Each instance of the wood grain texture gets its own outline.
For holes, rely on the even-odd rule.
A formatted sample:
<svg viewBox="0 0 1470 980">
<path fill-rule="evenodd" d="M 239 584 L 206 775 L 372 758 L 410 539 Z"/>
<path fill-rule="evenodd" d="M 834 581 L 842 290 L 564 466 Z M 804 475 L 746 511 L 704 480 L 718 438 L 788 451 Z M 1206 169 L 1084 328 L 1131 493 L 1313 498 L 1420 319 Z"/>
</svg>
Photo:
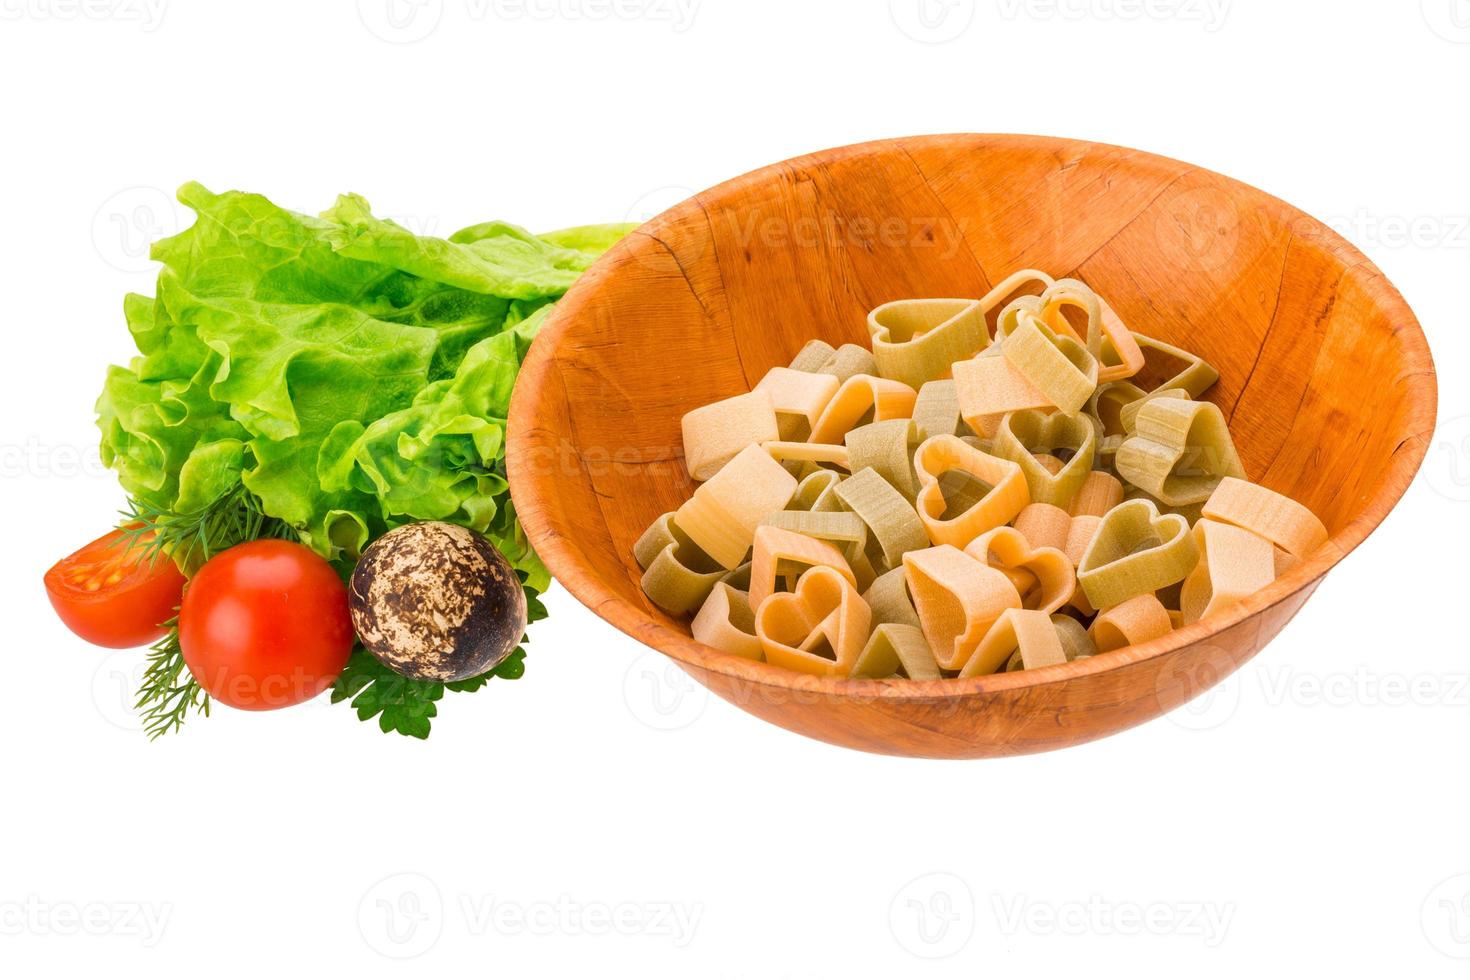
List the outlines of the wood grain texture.
<svg viewBox="0 0 1470 980">
<path fill-rule="evenodd" d="M 1433 362 L 1415 317 L 1390 283 L 1358 252 L 1323 224 L 1254 188 L 1187 164 L 1114 146 L 1042 137 L 957 135 L 891 140 L 824 151 L 759 170 L 704 192 L 649 222 L 614 249 L 562 300 L 533 346 L 513 395 L 507 463 L 515 506 L 533 545 L 565 587 L 612 625 L 663 652 L 725 699 L 780 726 L 833 743 L 875 752 L 930 757 L 982 757 L 1040 751 L 1088 741 L 1155 718 L 1224 679 L 1278 633 L 1329 570 L 1372 531 L 1401 497 L 1425 455 L 1436 412 Z M 680 417 L 692 408 L 747 390 L 811 338 L 866 344 L 866 312 L 882 302 L 914 296 L 978 297 L 1006 274 L 1024 266 L 1086 280 L 1103 294 L 1133 329 L 1202 354 L 1222 372 L 1209 396 L 1227 415 L 1249 477 L 1310 505 L 1333 535 L 1319 552 L 1248 601 L 1151 642 L 1063 665 L 967 680 L 924 681 L 818 678 L 755 663 L 705 647 L 643 597 L 631 544 L 652 520 L 685 500 L 693 489 L 681 461 Z"/>
</svg>

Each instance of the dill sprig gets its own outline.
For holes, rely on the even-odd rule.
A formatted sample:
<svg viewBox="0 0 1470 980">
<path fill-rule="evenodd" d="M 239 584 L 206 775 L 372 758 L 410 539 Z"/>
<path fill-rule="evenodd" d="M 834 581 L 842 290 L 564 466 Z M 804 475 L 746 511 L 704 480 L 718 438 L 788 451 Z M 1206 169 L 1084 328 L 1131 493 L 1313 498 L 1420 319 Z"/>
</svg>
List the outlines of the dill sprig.
<svg viewBox="0 0 1470 980">
<path fill-rule="evenodd" d="M 242 542 L 264 538 L 281 538 L 296 540 L 298 536 L 288 523 L 265 513 L 258 497 L 242 484 L 238 483 L 199 511 L 186 514 L 176 513 L 133 498 L 124 514 L 123 530 L 129 541 L 129 547 L 141 548 L 151 561 L 165 554 L 189 574 L 215 554 Z"/>
<path fill-rule="evenodd" d="M 181 650 L 176 617 L 167 624 L 168 632 L 150 648 L 147 658 L 147 666 L 138 691 L 135 707 L 139 712 L 145 731 L 150 741 L 181 728 L 190 713 L 197 712 L 207 717 L 210 712 L 210 699 L 187 669 Z"/>
<path fill-rule="evenodd" d="M 239 483 L 198 512 L 179 514 L 131 498 L 122 527 L 131 548 L 141 548 L 147 560 L 173 560 L 189 575 L 220 551 L 247 541 L 269 538 L 298 539 L 289 523 L 265 514 L 259 498 Z M 189 672 L 180 647 L 177 616 L 166 624 L 167 633 L 151 647 L 135 704 L 150 740 L 180 729 L 191 713 L 209 716 L 210 698 Z"/>
</svg>

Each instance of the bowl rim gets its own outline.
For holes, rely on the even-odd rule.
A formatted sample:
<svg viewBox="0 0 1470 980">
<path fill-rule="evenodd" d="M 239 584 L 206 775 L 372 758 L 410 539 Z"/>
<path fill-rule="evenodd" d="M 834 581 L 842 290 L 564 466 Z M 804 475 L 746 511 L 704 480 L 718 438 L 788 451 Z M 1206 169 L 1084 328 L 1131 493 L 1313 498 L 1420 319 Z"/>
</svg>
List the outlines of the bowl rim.
<svg viewBox="0 0 1470 980">
<path fill-rule="evenodd" d="M 507 473 L 514 506 L 530 543 L 556 580 L 585 606 L 624 633 L 689 668 L 730 677 L 743 686 L 777 688 L 852 699 L 935 701 L 1059 684 L 1141 663 L 1201 642 L 1257 616 L 1314 585 L 1380 525 L 1407 490 L 1429 450 L 1437 409 L 1437 378 L 1429 346 L 1418 319 L 1390 280 L 1355 246 L 1314 216 L 1245 182 L 1170 157 L 1098 141 L 1028 134 L 945 133 L 873 140 L 824 149 L 763 166 L 699 192 L 640 226 L 598 260 L 555 306 L 529 350 L 513 392 L 508 420 Z M 536 401 L 548 391 L 545 380 L 558 358 L 560 342 L 611 267 L 636 237 L 651 238 L 649 230 L 689 207 L 703 207 L 701 199 L 773 177 L 786 167 L 895 149 L 906 154 L 916 145 L 950 143 L 956 140 L 982 140 L 1057 153 L 1092 148 L 1122 151 L 1155 164 L 1216 177 L 1275 203 L 1309 225 L 1316 241 L 1340 254 L 1346 264 L 1368 274 L 1360 285 L 1373 303 L 1399 324 L 1394 334 L 1418 383 L 1408 387 L 1406 428 L 1418 427 L 1394 448 L 1387 471 L 1359 513 L 1311 555 L 1261 591 L 1210 616 L 1154 640 L 1059 665 L 971 678 L 918 681 L 901 678 L 873 679 L 812 675 L 743 658 L 702 644 L 687 633 L 668 626 L 602 584 L 598 577 L 586 571 L 578 547 L 557 530 L 543 502 L 523 489 L 529 484 L 520 461 L 538 458 L 551 434 L 538 424 L 518 424 L 519 418 L 535 417 Z"/>
</svg>

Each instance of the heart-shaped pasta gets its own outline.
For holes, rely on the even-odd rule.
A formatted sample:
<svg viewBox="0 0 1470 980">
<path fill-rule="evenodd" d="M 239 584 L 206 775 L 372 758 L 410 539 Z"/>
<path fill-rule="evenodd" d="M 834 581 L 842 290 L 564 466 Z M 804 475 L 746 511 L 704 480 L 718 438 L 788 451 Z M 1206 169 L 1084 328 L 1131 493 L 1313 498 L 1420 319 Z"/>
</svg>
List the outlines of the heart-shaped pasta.
<svg viewBox="0 0 1470 980">
<path fill-rule="evenodd" d="M 897 381 L 861 374 L 850 377 L 843 382 L 814 425 L 809 441 L 813 443 L 841 444 L 847 432 L 868 422 L 910 417 L 918 394 L 909 386 Z"/>
<path fill-rule="evenodd" d="M 982 451 L 953 436 L 937 436 L 923 442 L 915 454 L 914 465 L 921 486 L 916 502 L 919 516 L 931 541 L 936 544 L 948 544 L 961 548 L 986 531 L 1009 522 L 1030 502 L 1025 478 L 1018 464 Z"/>
<path fill-rule="evenodd" d="M 1182 580 L 1193 570 L 1198 558 L 1198 549 L 1191 535 L 1188 520 L 1177 514 L 1160 514 L 1154 503 L 1146 499 L 1133 499 L 1116 506 L 1103 517 L 1080 561 L 1077 576 L 1089 602 L 1095 609 L 1106 610 L 1140 594 L 1150 593 Z"/>
<path fill-rule="evenodd" d="M 1021 596 L 1023 608 L 1038 610 L 1049 614 L 1058 610 L 1069 600 L 1076 588 L 1076 577 L 1072 563 L 1061 550 L 1050 547 L 1033 547 L 1015 527 L 998 527 L 979 536 L 964 549 L 966 554 L 1006 574 Z"/>
<path fill-rule="evenodd" d="M 1134 422 L 1134 431 L 1118 448 L 1114 466 L 1121 477 L 1170 507 L 1204 502 L 1225 477 L 1243 478 L 1245 474 L 1221 410 L 1212 403 L 1160 397 L 1149 400 L 1139 409 Z"/>
<path fill-rule="evenodd" d="M 960 670 L 959 677 L 963 678 L 993 674 L 1005 667 L 1014 655 L 1020 655 L 1025 670 L 1066 663 L 1068 657 L 1049 614 L 1043 612 L 1012 608 L 1004 611 L 997 619 Z"/>
<path fill-rule="evenodd" d="M 868 324 L 874 356 L 880 376 L 896 380 L 916 389 L 928 381 L 950 377 L 952 363 L 970 357 L 987 347 L 990 339 L 983 308 L 979 301 L 962 299 L 908 299 L 883 304 L 869 313 Z"/>
<path fill-rule="evenodd" d="M 1097 435 L 1095 425 L 1082 414 L 1055 413 L 1047 414 L 1032 410 L 1008 413 L 1002 420 L 992 441 L 992 454 L 1017 463 L 1021 468 L 1032 501 L 1067 508 L 1092 470 Z M 1055 473 L 1050 470 L 1033 454 L 1040 453 L 1050 454 L 1055 450 L 1067 450 L 1072 454 Z"/>
<path fill-rule="evenodd" d="M 825 566 L 814 566 L 801 575 L 793 592 L 771 594 L 755 610 L 755 631 L 768 663 L 805 673 L 830 676 L 846 676 L 850 674 L 868 638 L 871 618 L 870 610 L 850 582 L 837 571 Z"/>
<path fill-rule="evenodd" d="M 905 554 L 903 561 L 911 595 L 925 636 L 941 668 L 954 671 L 966 663 L 990 627 L 1006 609 L 1021 608 L 1021 597 L 1006 576 L 952 546 L 941 545 Z"/>
</svg>

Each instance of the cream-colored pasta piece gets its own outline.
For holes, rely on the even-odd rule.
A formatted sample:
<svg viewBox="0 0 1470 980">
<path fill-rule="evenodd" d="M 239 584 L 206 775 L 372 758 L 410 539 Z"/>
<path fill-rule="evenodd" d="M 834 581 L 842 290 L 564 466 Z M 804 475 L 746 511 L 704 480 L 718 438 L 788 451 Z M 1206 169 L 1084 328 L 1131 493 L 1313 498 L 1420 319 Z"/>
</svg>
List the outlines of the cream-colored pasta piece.
<svg viewBox="0 0 1470 980">
<path fill-rule="evenodd" d="M 836 355 L 836 349 L 826 342 L 819 339 L 814 339 L 807 342 L 789 364 L 790 369 L 803 372 L 812 373 L 818 372 L 830 362 Z"/>
<path fill-rule="evenodd" d="M 1085 411 L 1101 424 L 1101 436 L 1124 435 L 1123 412 L 1126 407 L 1147 397 L 1148 392 L 1129 381 L 1115 381 L 1099 384 L 1090 398 Z"/>
<path fill-rule="evenodd" d="M 1246 529 L 1270 541 L 1296 559 L 1304 559 L 1328 540 L 1328 533 L 1321 521 L 1305 506 L 1286 496 L 1243 479 L 1228 476 L 1220 482 L 1203 506 L 1202 513 L 1204 517 Z"/>
<path fill-rule="evenodd" d="M 965 665 L 987 631 L 1006 609 L 1021 609 L 1021 598 L 1006 576 L 949 545 L 908 552 L 903 558 L 910 593 L 925 636 L 941 668 L 954 671 Z"/>
<path fill-rule="evenodd" d="M 707 481 L 737 454 L 748 446 L 776 439 L 778 435 L 776 416 L 768 393 L 756 391 L 728 398 L 690 411 L 682 417 L 681 424 L 686 466 L 691 477 L 697 481 Z"/>
<path fill-rule="evenodd" d="M 952 378 L 926 382 L 919 390 L 913 410 L 913 421 L 921 441 L 936 435 L 960 435 L 961 421 L 955 383 Z"/>
<path fill-rule="evenodd" d="M 1166 635 L 1174 628 L 1169 613 L 1153 593 L 1142 593 L 1099 613 L 1088 631 L 1099 653 L 1145 642 Z"/>
<path fill-rule="evenodd" d="M 717 583 L 691 623 L 691 633 L 696 640 L 716 649 L 750 660 L 759 661 L 763 659 L 762 647 L 755 633 L 754 614 L 750 606 L 747 594 L 724 583 Z"/>
<path fill-rule="evenodd" d="M 1077 575 L 1090 603 L 1097 609 L 1106 610 L 1142 593 L 1150 593 L 1183 579 L 1193 569 L 1199 556 L 1186 519 L 1174 514 L 1160 514 L 1152 501 L 1132 500 L 1118 505 L 1104 516 L 1079 565 Z"/>
<path fill-rule="evenodd" d="M 915 454 L 914 463 L 920 486 L 916 510 L 932 543 L 962 547 L 984 532 L 1009 522 L 1030 502 L 1026 482 L 1020 467 L 1015 463 L 977 450 L 953 436 L 937 436 L 924 441 Z M 964 482 L 955 488 L 951 474 L 957 474 Z M 955 516 L 946 516 L 953 509 Z"/>
<path fill-rule="evenodd" d="M 1065 651 L 1049 614 L 1032 610 L 1011 608 L 1004 611 L 991 626 L 959 672 L 960 678 L 988 675 L 1002 670 L 1013 656 L 1019 654 L 1024 670 L 1067 663 Z"/>
<path fill-rule="evenodd" d="M 921 630 L 914 626 L 892 623 L 876 625 L 854 667 L 851 676 L 858 678 L 875 678 L 900 677 L 913 680 L 939 680 L 942 676 L 933 655 Z"/>
<path fill-rule="evenodd" d="M 1208 498 L 1223 478 L 1245 476 L 1223 415 L 1215 404 L 1169 398 L 1148 400 L 1136 413 L 1134 433 L 1126 438 L 1118 448 L 1114 464 L 1120 477 L 1167 505 L 1176 506 L 1201 502 Z"/>
<path fill-rule="evenodd" d="M 1184 580 L 1180 590 L 1179 607 L 1185 624 L 1197 621 L 1249 596 L 1269 585 L 1275 578 L 1274 546 L 1271 542 L 1248 530 L 1208 519 L 1200 519 L 1191 530 L 1201 557 L 1198 564 Z"/>
<path fill-rule="evenodd" d="M 1043 611 L 1050 614 L 1060 609 L 1072 597 L 1077 585 L 1074 567 L 1065 554 L 1057 548 L 1033 546 L 1015 527 L 1001 526 L 980 535 L 964 549 L 964 553 L 1008 575 L 1013 570 L 1026 572 L 1030 581 L 1029 588 L 1017 587 L 1024 608 Z"/>
<path fill-rule="evenodd" d="M 921 441 L 911 419 L 902 418 L 875 422 L 850 430 L 844 437 L 849 469 L 853 471 L 871 468 L 886 480 L 908 500 L 913 501 L 918 493 L 918 480 L 913 468 L 913 455 Z"/>
<path fill-rule="evenodd" d="M 863 598 L 870 605 L 874 624 L 893 623 L 919 628 L 921 624 L 908 591 L 906 571 L 901 565 L 877 577 L 863 594 Z"/>
<path fill-rule="evenodd" d="M 849 453 L 847 448 L 842 445 L 819 443 L 779 441 L 768 441 L 761 445 L 773 458 L 782 463 L 813 463 L 824 468 L 835 467 L 845 470 L 850 469 Z"/>
<path fill-rule="evenodd" d="M 1087 475 L 1068 509 L 1073 516 L 1102 516 L 1123 500 L 1124 490 L 1122 483 L 1113 475 L 1104 471 L 1094 470 Z"/>
<path fill-rule="evenodd" d="M 1032 409 L 1051 410 L 1054 406 L 1048 397 L 1035 388 L 1004 356 L 979 356 L 953 365 L 957 401 L 962 418 L 976 433 L 986 437 L 994 436 L 1001 420 L 1008 412 Z"/>
<path fill-rule="evenodd" d="M 871 622 L 870 610 L 850 582 L 836 570 L 819 564 L 807 570 L 798 580 L 794 592 L 773 593 L 757 606 L 755 613 L 756 633 L 767 662 L 773 665 L 811 674 L 833 676 L 849 676 L 868 639 Z"/>
<path fill-rule="evenodd" d="M 983 296 L 980 302 L 991 328 L 992 337 L 1000 336 L 995 325 L 1001 313 L 1018 299 L 1025 297 L 1039 298 L 1056 280 L 1044 272 L 1033 269 L 1023 269 L 1012 273 Z"/>
<path fill-rule="evenodd" d="M 870 312 L 867 321 L 879 376 L 896 380 L 916 389 L 928 381 L 949 377 L 952 363 L 975 355 L 989 345 L 990 339 L 982 305 L 977 300 L 955 299 L 908 299 L 882 304 Z"/>
<path fill-rule="evenodd" d="M 866 375 L 855 375 L 843 382 L 813 428 L 810 442 L 841 444 L 847 432 L 868 422 L 910 417 L 917 394 L 912 388 L 899 382 Z"/>
<path fill-rule="evenodd" d="M 826 512 L 841 510 L 841 504 L 835 493 L 835 488 L 843 477 L 833 470 L 817 469 L 801 479 L 787 508 L 795 511 Z"/>
<path fill-rule="evenodd" d="M 929 539 L 922 523 L 913 506 L 884 479 L 871 469 L 863 469 L 836 486 L 835 494 L 844 507 L 862 519 L 869 532 L 869 556 L 876 571 L 882 572 L 898 566 L 906 552 L 929 546 Z"/>
<path fill-rule="evenodd" d="M 1001 341 L 1001 351 L 1004 357 L 1049 404 L 1066 413 L 1073 413 L 1082 409 L 1098 384 L 1098 362 L 1085 346 L 1072 337 L 1057 334 L 1038 316 L 1022 311 L 1017 318 L 1014 329 Z"/>
<path fill-rule="evenodd" d="M 807 568 L 821 566 L 832 568 L 857 587 L 856 578 L 841 551 L 832 543 L 764 523 L 755 530 L 749 596 L 752 607 L 757 608 L 773 593 L 789 589 Z"/>
<path fill-rule="evenodd" d="M 673 615 L 682 615 L 698 609 L 725 572 L 724 568 L 711 558 L 678 527 L 673 513 L 666 513 L 657 519 L 634 544 L 634 555 L 643 571 L 640 586 L 653 603 Z"/>
<path fill-rule="evenodd" d="M 877 365 L 872 353 L 867 349 L 855 344 L 843 344 L 817 370 L 821 373 L 826 373 L 838 378 L 840 382 L 845 382 L 853 377 L 861 375 L 877 376 Z"/>
<path fill-rule="evenodd" d="M 1051 547 L 1065 552 L 1072 519 L 1068 512 L 1051 504 L 1033 503 L 1023 508 L 1013 521 L 1014 528 L 1036 547 Z"/>
<path fill-rule="evenodd" d="M 860 591 L 866 589 L 874 580 L 875 574 L 867 554 L 867 527 L 857 515 L 844 511 L 822 512 L 807 512 L 786 510 L 770 515 L 763 523 L 832 544 L 841 552 L 853 573 L 856 584 Z"/>
<path fill-rule="evenodd" d="M 723 568 L 732 569 L 742 563 L 753 541 L 756 528 L 766 516 L 785 507 L 795 492 L 797 481 L 767 452 L 759 446 L 749 446 L 738 454 L 710 480 L 695 490 L 694 495 L 675 512 L 675 524 Z"/>
<path fill-rule="evenodd" d="M 1032 409 L 1009 413 L 1003 418 L 992 441 L 992 455 L 1018 463 L 1026 481 L 1030 500 L 1064 507 L 1068 506 L 1092 471 L 1096 434 L 1093 424 L 1080 414 L 1055 413 L 1048 415 Z M 1065 462 L 1049 453 L 1056 449 L 1070 450 L 1073 455 Z M 1034 455 L 1039 452 L 1055 461 L 1056 469 L 1044 458 Z"/>
<path fill-rule="evenodd" d="M 785 441 L 803 441 L 808 438 L 817 420 L 840 386 L 836 377 L 823 373 L 799 371 L 781 367 L 771 368 L 753 390 L 764 391 L 768 396 L 777 419 L 779 439 Z"/>
</svg>

